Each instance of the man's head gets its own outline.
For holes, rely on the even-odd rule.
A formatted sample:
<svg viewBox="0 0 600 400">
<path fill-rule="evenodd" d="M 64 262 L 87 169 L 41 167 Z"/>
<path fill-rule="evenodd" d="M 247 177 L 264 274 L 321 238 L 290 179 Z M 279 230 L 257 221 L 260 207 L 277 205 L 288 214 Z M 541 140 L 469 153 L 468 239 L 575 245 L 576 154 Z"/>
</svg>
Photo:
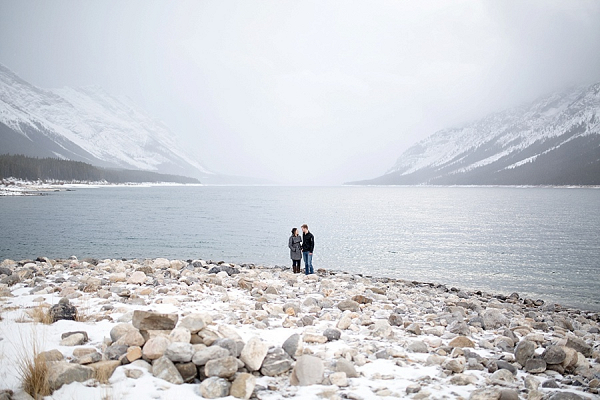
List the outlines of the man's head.
<svg viewBox="0 0 600 400">
<path fill-rule="evenodd" d="M 308 226 L 307 224 L 303 224 L 301 227 L 302 230 L 304 234 L 308 233 L 309 229 L 308 231 Z"/>
</svg>

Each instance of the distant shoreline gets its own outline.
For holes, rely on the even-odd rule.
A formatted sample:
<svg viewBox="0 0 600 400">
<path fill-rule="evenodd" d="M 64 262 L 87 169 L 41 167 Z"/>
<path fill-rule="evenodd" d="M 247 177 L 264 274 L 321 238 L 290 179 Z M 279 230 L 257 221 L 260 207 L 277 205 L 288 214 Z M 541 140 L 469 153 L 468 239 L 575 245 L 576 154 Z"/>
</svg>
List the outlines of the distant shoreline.
<svg viewBox="0 0 600 400">
<path fill-rule="evenodd" d="M 40 196 L 54 192 L 67 191 L 80 188 L 126 187 L 152 187 L 175 186 L 206 186 L 202 184 L 192 183 L 160 182 L 145 182 L 111 183 L 103 181 L 81 182 L 66 182 L 58 181 L 54 182 L 30 181 L 26 181 L 10 179 L 5 179 L 0 184 L 0 196 Z"/>
</svg>

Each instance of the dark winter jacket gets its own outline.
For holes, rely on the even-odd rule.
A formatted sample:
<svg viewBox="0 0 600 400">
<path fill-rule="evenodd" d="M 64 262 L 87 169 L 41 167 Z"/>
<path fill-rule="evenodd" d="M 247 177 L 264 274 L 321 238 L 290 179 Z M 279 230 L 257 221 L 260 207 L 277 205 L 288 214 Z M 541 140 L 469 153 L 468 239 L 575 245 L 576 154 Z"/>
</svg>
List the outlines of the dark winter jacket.
<svg viewBox="0 0 600 400">
<path fill-rule="evenodd" d="M 301 260 L 302 258 L 302 253 L 301 251 L 302 247 L 301 242 L 302 240 L 300 236 L 294 236 L 292 235 L 289 239 L 288 247 L 290 248 L 290 256 L 292 260 Z"/>
<path fill-rule="evenodd" d="M 314 237 L 312 233 L 308 232 L 305 234 L 303 234 L 302 245 L 302 251 L 304 252 L 308 252 L 312 253 L 314 249 Z"/>
</svg>

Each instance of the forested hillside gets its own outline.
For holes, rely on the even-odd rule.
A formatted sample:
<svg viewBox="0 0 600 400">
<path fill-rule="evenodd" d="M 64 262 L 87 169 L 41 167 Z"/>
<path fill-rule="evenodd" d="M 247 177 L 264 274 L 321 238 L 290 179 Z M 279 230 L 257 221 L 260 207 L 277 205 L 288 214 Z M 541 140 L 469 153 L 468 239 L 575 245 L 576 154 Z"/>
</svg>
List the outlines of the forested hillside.
<svg viewBox="0 0 600 400">
<path fill-rule="evenodd" d="M 83 162 L 64 160 L 56 158 L 37 158 L 20 155 L 8 155 L 0 155 L 0 178 L 14 178 L 32 181 L 87 181 L 92 182 L 105 181 L 109 183 L 131 183 L 154 182 L 195 183 L 200 183 L 197 179 L 182 176 L 156 173 L 147 171 L 100 168 Z"/>
</svg>

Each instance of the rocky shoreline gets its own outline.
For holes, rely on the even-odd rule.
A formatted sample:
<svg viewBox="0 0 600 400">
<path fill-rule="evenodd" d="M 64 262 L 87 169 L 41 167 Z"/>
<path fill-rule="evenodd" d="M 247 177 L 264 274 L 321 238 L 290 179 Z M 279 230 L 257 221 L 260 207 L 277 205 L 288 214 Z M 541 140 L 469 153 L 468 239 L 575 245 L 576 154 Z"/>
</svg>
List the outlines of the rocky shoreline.
<svg viewBox="0 0 600 400">
<path fill-rule="evenodd" d="M 53 399 L 71 398 L 168 399 L 181 398 L 334 399 L 407 398 L 418 399 L 597 399 L 600 387 L 600 315 L 520 297 L 466 291 L 433 284 L 367 277 L 341 272 L 320 270 L 314 276 L 296 275 L 288 269 L 195 260 L 79 260 L 74 257 L 67 260 L 4 260 L 0 266 L 0 400 L 28 398 L 21 388 L 22 378 L 14 367 L 24 358 L 23 349 L 39 348 L 40 352 L 28 355 L 49 368 L 47 380 Z M 37 347 L 26 344 L 35 340 Z"/>
</svg>

